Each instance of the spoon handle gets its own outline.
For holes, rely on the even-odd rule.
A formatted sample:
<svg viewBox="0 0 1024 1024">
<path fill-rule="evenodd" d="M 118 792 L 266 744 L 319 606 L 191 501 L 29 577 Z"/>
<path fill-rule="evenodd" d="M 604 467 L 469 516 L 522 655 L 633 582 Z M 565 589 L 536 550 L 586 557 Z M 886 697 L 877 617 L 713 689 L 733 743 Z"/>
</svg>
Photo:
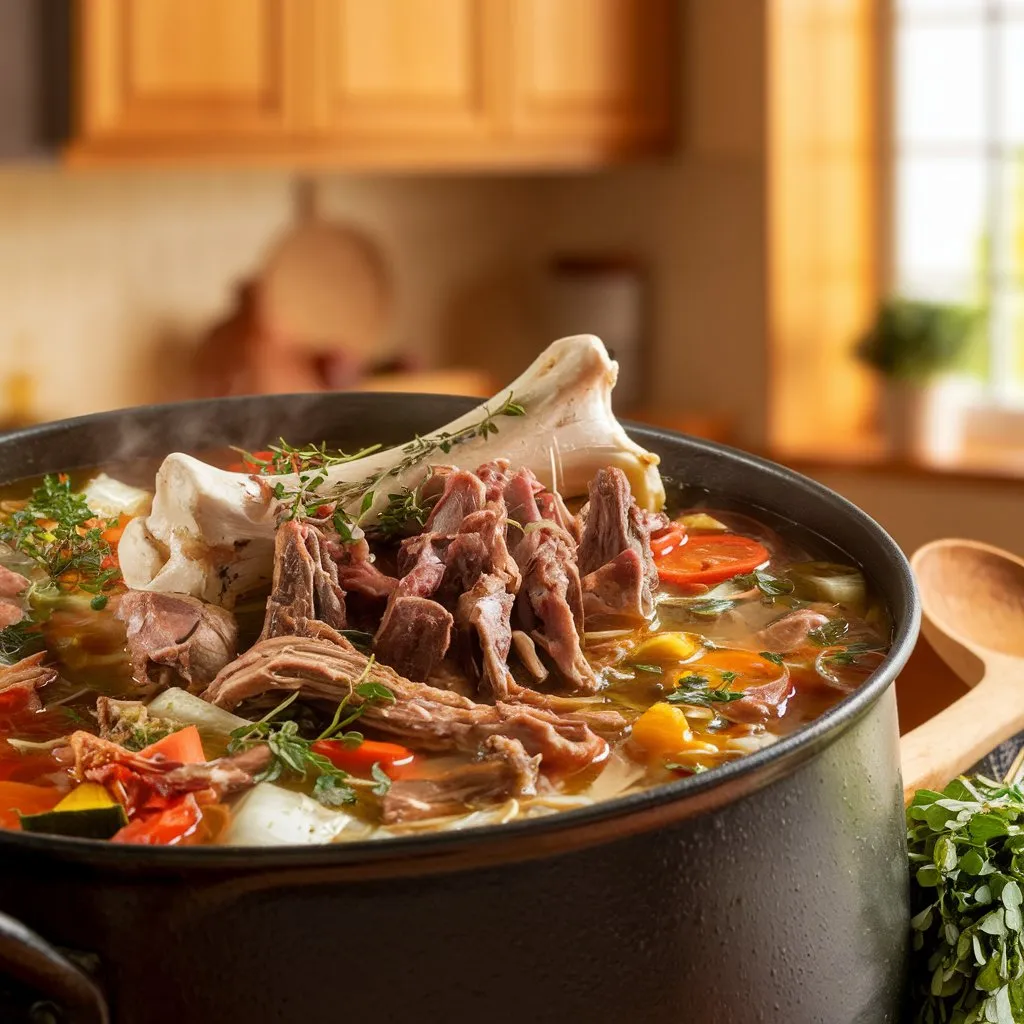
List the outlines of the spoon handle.
<svg viewBox="0 0 1024 1024">
<path fill-rule="evenodd" d="M 901 759 L 905 802 L 909 803 L 917 789 L 941 790 L 947 783 L 1002 743 L 1024 728 L 1024 710 L 1018 697 L 994 681 L 985 680 L 930 720 L 917 727 L 901 739 Z"/>
</svg>

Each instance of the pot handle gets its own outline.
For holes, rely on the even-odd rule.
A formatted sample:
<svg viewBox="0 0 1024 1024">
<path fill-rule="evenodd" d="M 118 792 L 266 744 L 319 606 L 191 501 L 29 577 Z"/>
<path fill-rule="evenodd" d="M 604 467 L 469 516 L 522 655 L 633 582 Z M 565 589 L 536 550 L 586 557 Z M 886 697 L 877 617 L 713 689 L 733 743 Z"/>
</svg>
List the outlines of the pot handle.
<svg viewBox="0 0 1024 1024">
<path fill-rule="evenodd" d="M 0 912 L 0 971 L 39 992 L 59 1006 L 66 1014 L 70 1024 L 109 1024 L 109 1010 L 105 999 L 95 982 L 52 945 L 13 917 Z"/>
</svg>

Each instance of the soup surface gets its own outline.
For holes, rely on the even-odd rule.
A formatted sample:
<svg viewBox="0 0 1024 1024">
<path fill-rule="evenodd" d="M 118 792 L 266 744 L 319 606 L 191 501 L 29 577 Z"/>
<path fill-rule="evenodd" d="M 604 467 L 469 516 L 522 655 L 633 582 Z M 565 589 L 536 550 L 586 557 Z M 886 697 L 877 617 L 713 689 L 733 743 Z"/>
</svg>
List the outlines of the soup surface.
<svg viewBox="0 0 1024 1024">
<path fill-rule="evenodd" d="M 575 808 L 714 768 L 760 749 L 816 717 L 861 684 L 881 662 L 890 641 L 890 621 L 860 572 L 823 540 L 775 517 L 692 488 L 670 493 L 666 513 L 645 513 L 632 500 L 626 476 L 611 467 L 597 471 L 587 495 L 574 501 L 542 488 L 530 471 L 496 460 L 471 471 L 435 465 L 416 488 L 396 494 L 368 520 L 341 514 L 337 504 L 280 488 L 271 580 L 216 605 L 185 594 L 128 589 L 119 569 L 119 546 L 128 523 L 150 511 L 153 463 L 25 481 L 4 488 L 0 514 L 0 826 L 128 843 L 259 845 L 347 841 L 500 822 Z M 335 456 L 322 446 L 299 451 L 283 444 L 261 454 L 203 453 L 203 460 L 262 480 L 286 469 L 317 475 Z"/>
</svg>

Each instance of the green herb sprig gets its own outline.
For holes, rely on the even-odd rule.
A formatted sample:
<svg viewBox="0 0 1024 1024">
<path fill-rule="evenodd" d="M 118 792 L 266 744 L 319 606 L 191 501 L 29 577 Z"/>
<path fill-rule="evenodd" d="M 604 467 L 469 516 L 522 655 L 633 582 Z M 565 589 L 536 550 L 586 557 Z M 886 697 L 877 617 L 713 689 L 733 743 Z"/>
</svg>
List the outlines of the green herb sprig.
<svg viewBox="0 0 1024 1024">
<path fill-rule="evenodd" d="M 1024 925 L 1021 908 L 1024 901 L 1024 793 L 1019 784 L 1005 785 L 980 776 L 971 780 L 961 776 L 940 792 L 919 790 L 907 811 L 908 849 L 913 878 L 912 909 L 913 952 L 911 984 L 917 1024 L 981 1024 L 1011 1024 L 1024 1019 Z"/>
<path fill-rule="evenodd" d="M 709 708 L 716 704 L 725 704 L 740 700 L 745 696 L 744 692 L 721 688 L 711 688 L 708 677 L 694 673 L 680 677 L 675 688 L 666 698 L 669 703 Z"/>
<path fill-rule="evenodd" d="M 756 569 L 750 573 L 739 575 L 733 578 L 733 582 L 749 588 L 757 588 L 766 599 L 773 599 L 777 597 L 792 594 L 796 585 L 790 580 L 783 577 L 778 577 L 764 570 Z"/>
<path fill-rule="evenodd" d="M 103 563 L 113 552 L 102 536 L 102 526 L 95 525 L 96 515 L 89 507 L 84 496 L 71 490 L 70 479 L 49 473 L 32 493 L 27 503 L 0 521 L 0 541 L 34 559 L 58 586 L 68 588 L 61 578 L 70 573 L 76 574 L 71 586 L 99 596 L 121 577 L 118 568 L 104 568 Z"/>
<path fill-rule="evenodd" d="M 45 646 L 44 639 L 37 624 L 29 620 L 23 620 L 0 630 L 0 664 L 10 665 L 42 650 Z"/>
<path fill-rule="evenodd" d="M 298 698 L 299 691 L 294 692 L 260 720 L 238 728 L 230 734 L 229 753 L 245 750 L 264 742 L 272 754 L 270 763 L 256 778 L 257 782 L 265 781 L 274 782 L 286 773 L 304 781 L 311 772 L 316 773 L 312 794 L 322 805 L 336 807 L 355 802 L 356 792 L 348 781 L 349 774 L 336 766 L 325 756 L 313 750 L 313 744 L 323 739 L 337 739 L 349 746 L 357 747 L 364 741 L 361 732 L 344 730 L 360 716 L 367 704 L 396 701 L 394 695 L 385 685 L 366 679 L 374 663 L 372 656 L 361 676 L 338 705 L 331 722 L 313 741 L 299 735 L 299 723 L 293 720 L 274 722 L 275 718 Z M 374 793 L 381 796 L 386 790 L 378 772 L 374 771 Z M 354 694 L 362 697 L 363 703 L 353 708 L 349 705 Z"/>
</svg>

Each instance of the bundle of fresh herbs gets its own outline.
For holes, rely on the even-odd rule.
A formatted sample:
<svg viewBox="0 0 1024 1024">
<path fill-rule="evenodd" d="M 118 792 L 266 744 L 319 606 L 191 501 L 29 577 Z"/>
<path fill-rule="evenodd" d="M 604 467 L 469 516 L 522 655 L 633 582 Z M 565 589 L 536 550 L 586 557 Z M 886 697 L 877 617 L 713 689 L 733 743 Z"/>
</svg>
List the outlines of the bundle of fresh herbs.
<svg viewBox="0 0 1024 1024">
<path fill-rule="evenodd" d="M 1024 923 L 1021 910 L 1024 899 L 1024 791 L 1018 782 L 1007 784 L 980 777 L 960 777 L 940 792 L 919 790 L 907 811 L 908 842 L 913 884 L 913 953 L 911 985 L 915 1024 L 974 1024 L 980 1022 L 1007 1024 L 1024 1021 Z"/>
</svg>

